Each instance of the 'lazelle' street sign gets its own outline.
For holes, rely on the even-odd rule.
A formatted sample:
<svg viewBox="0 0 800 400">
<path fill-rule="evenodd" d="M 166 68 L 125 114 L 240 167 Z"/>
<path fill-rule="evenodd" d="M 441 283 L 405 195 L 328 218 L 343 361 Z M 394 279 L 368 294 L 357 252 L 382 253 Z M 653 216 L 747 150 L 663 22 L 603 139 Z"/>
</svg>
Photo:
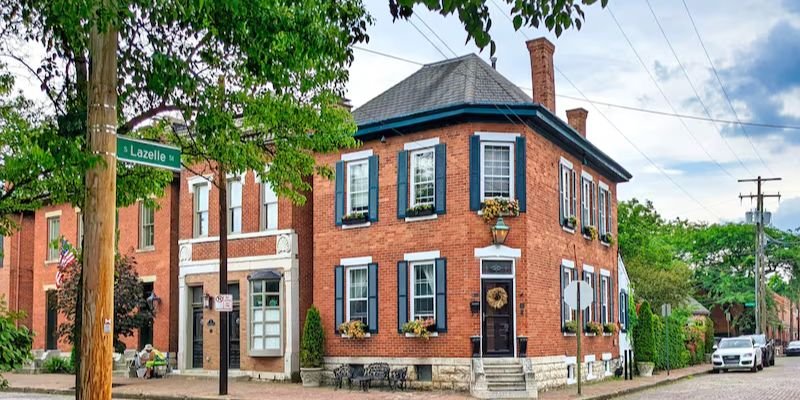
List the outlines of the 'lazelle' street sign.
<svg viewBox="0 0 800 400">
<path fill-rule="evenodd" d="M 117 137 L 117 158 L 121 161 L 161 168 L 177 171 L 181 171 L 180 154 L 179 148 L 119 135 Z"/>
</svg>

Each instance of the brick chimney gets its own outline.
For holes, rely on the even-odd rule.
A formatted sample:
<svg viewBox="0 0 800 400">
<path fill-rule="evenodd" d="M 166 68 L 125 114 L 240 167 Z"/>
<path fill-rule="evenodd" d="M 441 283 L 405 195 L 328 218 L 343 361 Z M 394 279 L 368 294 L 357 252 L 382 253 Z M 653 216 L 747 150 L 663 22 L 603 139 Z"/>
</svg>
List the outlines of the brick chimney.
<svg viewBox="0 0 800 400">
<path fill-rule="evenodd" d="M 574 108 L 566 111 L 567 118 L 568 124 L 576 130 L 582 137 L 586 138 L 586 123 L 588 112 L 585 108 Z"/>
<path fill-rule="evenodd" d="M 555 100 L 554 67 L 553 58 L 555 47 L 553 43 L 543 37 L 535 39 L 526 42 L 530 54 L 533 94 L 532 92 L 533 101 L 540 104 L 553 113 L 556 113 Z"/>
</svg>

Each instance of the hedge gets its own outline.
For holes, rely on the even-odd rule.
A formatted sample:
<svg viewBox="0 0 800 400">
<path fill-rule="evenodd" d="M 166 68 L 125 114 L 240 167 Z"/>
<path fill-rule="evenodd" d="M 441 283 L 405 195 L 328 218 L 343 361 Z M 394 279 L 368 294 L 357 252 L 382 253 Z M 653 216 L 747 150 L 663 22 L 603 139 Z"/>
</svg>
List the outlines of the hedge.
<svg viewBox="0 0 800 400">
<path fill-rule="evenodd" d="M 633 339 L 635 360 L 638 362 L 655 362 L 655 356 L 656 350 L 654 338 L 654 328 L 653 323 L 654 319 L 649 303 L 646 301 L 642 303 L 639 309 L 637 323 L 634 329 Z"/>
<path fill-rule="evenodd" d="M 665 319 L 655 315 L 652 317 L 655 340 L 655 363 L 657 369 L 667 369 L 667 360 L 669 357 L 669 367 L 672 369 L 682 368 L 688 366 L 691 358 L 690 352 L 686 347 L 686 337 L 685 328 L 687 320 L 687 316 L 682 313 L 673 313 L 671 316 Z M 667 338 L 666 330 L 670 331 Z"/>
</svg>

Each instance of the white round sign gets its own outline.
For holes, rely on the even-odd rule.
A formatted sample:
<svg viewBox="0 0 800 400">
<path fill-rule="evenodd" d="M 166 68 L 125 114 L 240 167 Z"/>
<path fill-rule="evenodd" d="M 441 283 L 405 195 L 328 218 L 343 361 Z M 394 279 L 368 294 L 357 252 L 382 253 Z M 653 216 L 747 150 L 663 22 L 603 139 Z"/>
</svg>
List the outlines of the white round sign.
<svg viewBox="0 0 800 400">
<path fill-rule="evenodd" d="M 578 281 L 573 281 L 565 288 L 564 301 L 573 309 L 578 310 L 578 290 L 580 290 L 581 309 L 586 309 L 594 299 L 594 295 L 593 290 L 587 282 L 582 280 Z"/>
</svg>

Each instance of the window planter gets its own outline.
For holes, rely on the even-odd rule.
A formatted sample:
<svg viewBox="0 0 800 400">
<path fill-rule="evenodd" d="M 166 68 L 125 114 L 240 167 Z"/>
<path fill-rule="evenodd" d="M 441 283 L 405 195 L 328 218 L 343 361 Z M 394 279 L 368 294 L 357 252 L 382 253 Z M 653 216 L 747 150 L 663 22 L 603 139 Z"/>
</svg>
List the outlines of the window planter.
<svg viewBox="0 0 800 400">
<path fill-rule="evenodd" d="M 607 323 L 603 325 L 603 332 L 604 336 L 609 336 L 616 332 L 616 325 L 612 323 Z"/>
<path fill-rule="evenodd" d="M 602 334 L 603 330 L 603 326 L 599 323 L 590 321 L 585 325 L 584 330 L 587 336 L 591 335 L 592 336 Z"/>
<path fill-rule="evenodd" d="M 407 209 L 406 212 L 406 217 L 411 218 L 427 216 L 434 214 L 435 212 L 433 205 L 422 205 L 424 206 L 419 206 Z"/>
<path fill-rule="evenodd" d="M 368 333 L 367 334 L 368 327 L 364 323 L 359 320 L 353 320 L 342 323 L 338 328 L 339 333 L 345 338 L 361 339 L 367 337 Z"/>
<path fill-rule="evenodd" d="M 574 230 L 576 226 L 576 218 L 574 217 L 570 217 L 568 218 L 564 218 L 562 222 L 562 226 L 566 228 L 574 231 Z"/>
<path fill-rule="evenodd" d="M 594 240 L 598 238 L 598 236 L 597 229 L 593 226 L 587 226 L 583 227 L 582 232 L 585 237 L 590 240 Z"/>
<path fill-rule="evenodd" d="M 600 236 L 600 238 L 601 242 L 605 244 L 609 245 L 613 244 L 613 235 L 610 233 L 606 233 Z"/>
<path fill-rule="evenodd" d="M 566 335 L 575 335 L 577 331 L 578 327 L 577 321 L 571 320 L 570 321 L 566 321 L 563 327 L 562 328 L 562 332 Z"/>
<path fill-rule="evenodd" d="M 435 331 L 435 321 L 431 318 L 427 319 L 418 319 L 407 322 L 403 325 L 401 330 L 405 335 L 407 337 L 418 337 L 427 340 L 432 336 L 439 336 Z"/>
<path fill-rule="evenodd" d="M 367 222 L 368 218 L 366 213 L 352 213 L 342 217 L 342 225 L 355 225 L 362 224 Z"/>
<path fill-rule="evenodd" d="M 493 199 L 488 199 L 481 203 L 480 214 L 487 223 L 498 217 L 517 216 L 519 215 L 519 203 L 516 199 L 512 200 L 501 198 L 497 198 Z"/>
</svg>

